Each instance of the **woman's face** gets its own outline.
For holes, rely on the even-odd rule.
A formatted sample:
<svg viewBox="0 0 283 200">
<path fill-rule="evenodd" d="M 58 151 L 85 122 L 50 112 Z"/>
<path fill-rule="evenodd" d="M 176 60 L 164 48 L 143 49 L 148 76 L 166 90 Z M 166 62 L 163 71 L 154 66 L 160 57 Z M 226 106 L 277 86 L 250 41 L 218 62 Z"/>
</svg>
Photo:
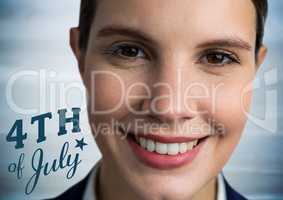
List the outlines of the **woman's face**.
<svg viewBox="0 0 283 200">
<path fill-rule="evenodd" d="M 130 191 L 146 199 L 179 199 L 191 197 L 215 177 L 226 163 L 239 140 L 244 127 L 251 100 L 251 82 L 254 78 L 257 67 L 255 52 L 256 28 L 256 13 L 252 1 L 242 0 L 180 0 L 176 1 L 164 0 L 100 0 L 98 6 L 82 68 L 82 76 L 90 97 L 89 104 L 90 123 L 103 157 L 103 167 L 112 175 L 130 187 Z M 260 51 L 259 63 L 263 53 Z"/>
</svg>

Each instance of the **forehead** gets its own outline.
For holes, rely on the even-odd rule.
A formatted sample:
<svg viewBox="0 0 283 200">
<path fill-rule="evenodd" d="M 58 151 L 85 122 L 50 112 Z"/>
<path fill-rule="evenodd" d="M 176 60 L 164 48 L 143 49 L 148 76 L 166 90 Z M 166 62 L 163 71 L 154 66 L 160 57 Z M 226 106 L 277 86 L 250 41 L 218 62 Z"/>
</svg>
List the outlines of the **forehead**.
<svg viewBox="0 0 283 200">
<path fill-rule="evenodd" d="M 233 36 L 237 36 L 248 41 L 255 41 L 256 29 L 256 12 L 253 4 L 251 0 L 118 0 L 100 0 L 97 9 L 96 16 L 94 20 L 94 26 L 96 30 L 111 25 L 121 25 L 140 30 L 149 34 L 154 38 L 158 40 L 175 37 L 175 39 L 187 39 L 191 38 L 198 39 L 212 39 L 221 37 L 224 35 Z"/>
</svg>

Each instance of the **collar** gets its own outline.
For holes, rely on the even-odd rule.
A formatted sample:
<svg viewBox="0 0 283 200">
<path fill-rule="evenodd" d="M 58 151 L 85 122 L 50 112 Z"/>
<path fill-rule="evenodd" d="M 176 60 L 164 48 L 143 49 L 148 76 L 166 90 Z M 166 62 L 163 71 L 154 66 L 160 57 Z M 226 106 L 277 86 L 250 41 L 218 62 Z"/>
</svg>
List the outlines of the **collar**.
<svg viewBox="0 0 283 200">
<path fill-rule="evenodd" d="M 217 178 L 217 200 L 227 200 L 227 198 L 225 184 L 224 178 L 222 173 L 220 173 Z"/>
</svg>

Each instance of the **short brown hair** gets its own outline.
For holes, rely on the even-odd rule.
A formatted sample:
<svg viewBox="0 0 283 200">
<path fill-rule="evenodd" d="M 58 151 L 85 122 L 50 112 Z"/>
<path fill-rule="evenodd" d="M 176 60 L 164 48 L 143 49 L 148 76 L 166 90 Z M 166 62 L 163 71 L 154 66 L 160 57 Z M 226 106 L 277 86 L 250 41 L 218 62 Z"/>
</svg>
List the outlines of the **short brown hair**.
<svg viewBox="0 0 283 200">
<path fill-rule="evenodd" d="M 92 22 L 95 15 L 95 13 L 97 5 L 97 0 L 81 0 L 81 2 L 79 24 L 80 31 L 79 44 L 81 50 L 86 50 L 87 46 Z M 264 27 L 268 12 L 268 1 L 266 0 L 252 0 L 256 10 L 257 19 L 256 26 L 256 55 L 262 44 L 264 33 Z"/>
</svg>

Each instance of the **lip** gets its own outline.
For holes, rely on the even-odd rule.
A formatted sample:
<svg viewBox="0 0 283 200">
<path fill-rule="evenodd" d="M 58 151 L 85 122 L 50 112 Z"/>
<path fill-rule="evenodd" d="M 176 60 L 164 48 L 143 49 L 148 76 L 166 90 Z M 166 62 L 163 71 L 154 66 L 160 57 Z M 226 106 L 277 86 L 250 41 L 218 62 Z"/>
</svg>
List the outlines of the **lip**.
<svg viewBox="0 0 283 200">
<path fill-rule="evenodd" d="M 128 134 L 127 137 L 127 141 L 134 154 L 138 160 L 147 166 L 158 169 L 163 170 L 168 170 L 180 167 L 186 165 L 190 164 L 197 156 L 205 142 L 208 137 L 203 136 L 203 137 L 196 138 L 188 137 L 173 137 L 148 134 L 138 134 L 138 137 L 142 137 L 156 141 L 166 143 L 179 143 L 192 141 L 197 139 L 201 139 L 200 143 L 198 144 L 192 149 L 184 153 L 180 153 L 176 155 L 162 155 L 155 152 L 150 152 L 141 147 L 139 144 L 137 144 L 134 138 L 136 136 L 133 134 Z"/>
<path fill-rule="evenodd" d="M 208 138 L 206 138 L 200 143 L 191 150 L 187 151 L 186 153 L 174 155 L 162 155 L 155 152 L 150 152 L 144 149 L 134 141 L 133 137 L 127 137 L 127 140 L 131 148 L 138 159 L 140 161 L 144 164 L 150 167 L 155 168 L 162 170 L 167 170 L 176 168 L 189 164 L 195 159 L 204 143 L 204 141 Z"/>
</svg>

